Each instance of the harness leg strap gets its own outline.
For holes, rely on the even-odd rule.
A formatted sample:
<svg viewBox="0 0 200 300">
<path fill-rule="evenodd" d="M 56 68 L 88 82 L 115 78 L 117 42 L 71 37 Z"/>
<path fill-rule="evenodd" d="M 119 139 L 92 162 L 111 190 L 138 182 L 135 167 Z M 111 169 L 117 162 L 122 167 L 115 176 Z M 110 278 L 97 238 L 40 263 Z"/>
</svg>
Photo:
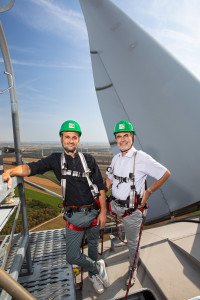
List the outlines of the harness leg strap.
<svg viewBox="0 0 200 300">
<path fill-rule="evenodd" d="M 95 226 L 96 226 L 97 222 L 97 218 L 93 219 L 93 220 L 90 226 L 86 228 L 83 227 L 79 227 L 74 225 L 70 223 L 66 220 L 67 228 L 69 228 L 76 231 L 83 231 L 87 229 L 87 228 L 91 228 Z"/>
</svg>

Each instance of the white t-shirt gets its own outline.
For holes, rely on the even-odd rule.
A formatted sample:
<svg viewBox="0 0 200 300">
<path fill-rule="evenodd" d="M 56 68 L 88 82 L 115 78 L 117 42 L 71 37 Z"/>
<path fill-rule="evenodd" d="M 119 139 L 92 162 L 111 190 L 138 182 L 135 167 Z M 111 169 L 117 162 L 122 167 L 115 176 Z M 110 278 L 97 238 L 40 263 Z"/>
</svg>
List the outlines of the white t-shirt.
<svg viewBox="0 0 200 300">
<path fill-rule="evenodd" d="M 106 173 L 109 179 L 113 180 L 112 191 L 112 195 L 117 198 L 125 201 L 130 194 L 130 188 L 132 181 L 127 182 L 129 183 L 123 182 L 119 184 L 119 180 L 115 179 L 114 175 L 121 177 L 125 177 L 129 178 L 129 174 L 133 172 L 133 155 L 136 150 L 133 146 L 124 157 L 121 152 L 113 157 L 110 167 Z M 151 156 L 140 150 L 136 153 L 135 164 L 135 186 L 137 194 L 140 194 L 142 188 L 146 179 L 147 175 L 148 175 L 158 180 L 162 177 L 167 170 L 166 168 L 151 157 Z"/>
</svg>

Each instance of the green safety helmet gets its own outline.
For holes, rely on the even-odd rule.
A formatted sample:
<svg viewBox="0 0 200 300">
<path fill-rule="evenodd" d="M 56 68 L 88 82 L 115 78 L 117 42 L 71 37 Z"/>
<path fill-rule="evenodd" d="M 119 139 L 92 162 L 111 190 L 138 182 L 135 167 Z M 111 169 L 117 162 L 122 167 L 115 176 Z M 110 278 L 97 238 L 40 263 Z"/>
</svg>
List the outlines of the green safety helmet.
<svg viewBox="0 0 200 300">
<path fill-rule="evenodd" d="M 134 135 L 135 135 L 135 131 L 132 124 L 129 121 L 123 120 L 119 122 L 115 125 L 114 133 L 113 131 L 114 135 L 117 133 L 122 132 L 132 132 L 133 134 Z"/>
<path fill-rule="evenodd" d="M 71 131 L 78 132 L 80 137 L 82 133 L 80 127 L 78 123 L 72 120 L 67 120 L 69 121 L 65 121 L 62 125 L 59 132 L 60 137 L 61 137 L 61 133 L 64 131 Z"/>
</svg>

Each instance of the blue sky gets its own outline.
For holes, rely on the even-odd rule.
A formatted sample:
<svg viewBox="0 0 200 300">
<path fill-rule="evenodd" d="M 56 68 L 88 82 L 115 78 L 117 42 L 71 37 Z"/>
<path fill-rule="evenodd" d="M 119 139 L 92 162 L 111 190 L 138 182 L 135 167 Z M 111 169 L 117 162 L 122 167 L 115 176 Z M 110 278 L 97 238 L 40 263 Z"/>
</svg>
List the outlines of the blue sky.
<svg viewBox="0 0 200 300">
<path fill-rule="evenodd" d="M 4 31 L 12 60 L 16 85 L 18 104 L 21 142 L 50 141 L 59 141 L 58 132 L 62 123 L 68 119 L 73 119 L 78 121 L 83 131 L 82 142 L 108 142 L 94 88 L 92 71 L 90 59 L 87 33 L 81 9 L 78 0 L 15 0 L 15 4 L 11 10 L 0 14 L 0 18 Z M 200 0 L 156 0 L 113 0 L 113 2 L 139 24 L 166 48 L 200 79 L 200 16 Z M 0 96 L 0 142 L 13 140 L 9 92 Z M 8 86 L 2 55 L 0 55 L 0 91 Z M 9 2 L 5 0 L 3 4 Z"/>
</svg>

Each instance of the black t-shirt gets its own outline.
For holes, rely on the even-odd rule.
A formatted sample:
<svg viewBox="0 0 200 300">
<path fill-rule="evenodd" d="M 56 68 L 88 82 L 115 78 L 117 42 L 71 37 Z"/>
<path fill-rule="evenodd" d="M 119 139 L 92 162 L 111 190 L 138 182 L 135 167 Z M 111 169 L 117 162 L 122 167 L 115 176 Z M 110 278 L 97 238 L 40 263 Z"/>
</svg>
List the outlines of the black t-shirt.
<svg viewBox="0 0 200 300">
<path fill-rule="evenodd" d="M 90 204 L 94 202 L 93 196 L 92 195 L 86 177 L 75 177 L 68 175 L 66 182 L 66 205 L 69 206 L 73 205 L 78 206 L 86 205 Z M 51 155 L 36 162 L 32 162 L 28 164 L 31 170 L 30 176 L 38 174 L 42 174 L 47 171 L 52 170 L 60 183 L 61 180 L 61 153 L 52 153 Z M 102 176 L 100 172 L 99 168 L 93 156 L 89 154 L 84 153 L 84 154 L 88 167 L 91 170 L 90 177 L 93 183 L 96 184 L 99 190 L 103 190 L 104 188 Z M 65 154 L 67 169 L 80 172 L 84 172 L 84 168 L 83 168 L 78 152 L 73 159 L 71 155 Z"/>
</svg>

